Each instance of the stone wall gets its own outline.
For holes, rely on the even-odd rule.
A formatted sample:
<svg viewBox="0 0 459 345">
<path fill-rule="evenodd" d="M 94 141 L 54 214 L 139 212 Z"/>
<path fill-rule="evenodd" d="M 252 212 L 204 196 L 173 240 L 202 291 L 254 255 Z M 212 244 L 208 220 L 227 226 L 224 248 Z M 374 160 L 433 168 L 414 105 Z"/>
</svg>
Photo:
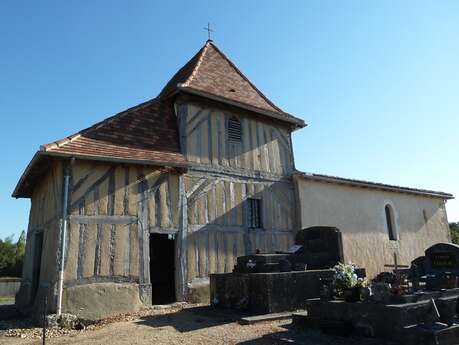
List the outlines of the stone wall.
<svg viewBox="0 0 459 345">
<path fill-rule="evenodd" d="M 15 296 L 16 294 L 19 290 L 20 286 L 21 278 L 0 278 L 0 297 L 7 296 Z"/>
</svg>

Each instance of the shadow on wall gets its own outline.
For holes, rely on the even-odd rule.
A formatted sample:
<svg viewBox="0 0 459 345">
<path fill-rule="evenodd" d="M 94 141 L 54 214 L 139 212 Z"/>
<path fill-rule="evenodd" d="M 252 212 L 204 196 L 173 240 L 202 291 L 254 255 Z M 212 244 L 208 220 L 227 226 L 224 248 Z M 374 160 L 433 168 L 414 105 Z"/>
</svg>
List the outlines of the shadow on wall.
<svg viewBox="0 0 459 345">
<path fill-rule="evenodd" d="M 228 202 L 214 201 L 214 189 L 207 193 L 196 193 L 201 195 L 190 200 L 188 211 L 188 230 L 187 239 L 189 275 L 189 280 L 198 277 L 206 277 L 209 273 L 224 272 L 232 272 L 237 256 L 253 254 L 258 250 L 262 252 L 273 252 L 286 249 L 293 243 L 292 228 L 294 214 L 291 210 L 295 207 L 282 200 L 288 199 L 282 194 L 281 187 L 275 183 L 259 185 L 259 192 L 254 187 L 252 192 L 248 191 L 246 195 L 248 199 L 261 200 L 260 221 L 260 227 L 254 228 L 249 227 L 250 219 L 255 217 L 250 206 L 249 200 L 240 200 L 236 202 L 233 197 L 235 193 L 232 189 L 247 187 L 241 183 L 230 188 L 225 187 L 225 182 L 217 182 L 222 185 L 220 198 Z"/>
</svg>

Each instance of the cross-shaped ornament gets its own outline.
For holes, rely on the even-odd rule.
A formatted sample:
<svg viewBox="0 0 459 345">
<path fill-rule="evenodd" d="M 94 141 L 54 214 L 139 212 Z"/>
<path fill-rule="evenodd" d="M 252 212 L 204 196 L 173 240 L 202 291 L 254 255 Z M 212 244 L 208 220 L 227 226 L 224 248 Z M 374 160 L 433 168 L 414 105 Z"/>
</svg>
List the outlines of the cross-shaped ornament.
<svg viewBox="0 0 459 345">
<path fill-rule="evenodd" d="M 208 32 L 208 41 L 211 41 L 211 32 L 214 32 L 214 30 L 210 28 L 210 24 L 209 22 L 207 26 L 208 27 L 202 28 Z"/>
<path fill-rule="evenodd" d="M 406 265 L 399 264 L 398 260 L 398 256 L 396 251 L 395 250 L 393 255 L 394 263 L 395 264 L 388 264 L 384 265 L 384 267 L 393 268 L 393 271 L 396 277 L 396 285 L 398 286 L 400 283 L 400 270 L 398 269 L 409 268 L 409 267 L 410 266 Z"/>
</svg>

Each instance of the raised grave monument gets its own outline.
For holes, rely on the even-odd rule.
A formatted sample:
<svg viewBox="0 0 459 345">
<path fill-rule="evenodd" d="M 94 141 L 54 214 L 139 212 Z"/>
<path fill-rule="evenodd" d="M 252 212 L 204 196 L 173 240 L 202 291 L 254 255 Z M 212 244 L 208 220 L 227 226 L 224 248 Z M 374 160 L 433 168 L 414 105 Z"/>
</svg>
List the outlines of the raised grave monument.
<svg viewBox="0 0 459 345">
<path fill-rule="evenodd" d="M 405 286 L 388 286 L 386 298 L 371 296 L 367 300 L 351 303 L 339 299 L 331 300 L 311 299 L 306 302 L 307 313 L 300 313 L 294 314 L 293 323 L 297 328 L 311 328 L 320 329 L 325 332 L 336 333 L 343 335 L 357 334 L 367 336 L 381 338 L 396 343 L 406 345 L 433 345 L 441 344 L 450 345 L 459 344 L 459 326 L 458 311 L 459 289 L 457 285 L 457 278 L 459 274 L 459 246 L 447 243 L 439 243 L 425 249 L 425 256 L 417 258 L 412 261 L 410 282 Z M 384 283 L 378 282 L 373 286 L 374 290 Z"/>
<path fill-rule="evenodd" d="M 338 229 L 330 227 L 314 227 L 299 231 L 295 239 L 295 244 L 287 252 L 263 253 L 238 257 L 236 265 L 232 273 L 210 275 L 210 286 L 211 304 L 217 306 L 244 310 L 254 314 L 264 314 L 304 309 L 307 299 L 319 297 L 323 281 L 332 279 L 334 273 L 333 266 L 343 260 L 341 234 Z"/>
</svg>

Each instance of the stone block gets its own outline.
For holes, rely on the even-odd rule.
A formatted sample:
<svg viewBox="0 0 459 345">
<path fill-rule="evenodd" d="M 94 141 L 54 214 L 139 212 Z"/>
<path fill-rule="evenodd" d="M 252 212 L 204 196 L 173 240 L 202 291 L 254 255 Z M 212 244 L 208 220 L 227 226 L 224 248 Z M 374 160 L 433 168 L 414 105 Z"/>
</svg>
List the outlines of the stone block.
<svg viewBox="0 0 459 345">
<path fill-rule="evenodd" d="M 81 319 L 86 320 L 98 320 L 115 314 L 131 312 L 139 310 L 143 305 L 140 299 L 139 292 L 139 285 L 134 283 L 93 283 L 64 288 L 63 307 L 64 312 L 76 315 Z"/>
<path fill-rule="evenodd" d="M 209 303 L 210 299 L 210 286 L 209 279 L 205 278 L 195 278 L 192 282 L 188 284 L 188 290 L 187 301 L 193 303 Z"/>
<path fill-rule="evenodd" d="M 254 314 L 265 314 L 304 309 L 307 299 L 319 297 L 321 286 L 320 278 L 332 278 L 334 271 L 330 269 L 328 270 L 319 270 L 288 272 L 262 273 L 250 274 L 241 273 L 219 274 L 211 275 L 211 303 L 219 306 L 249 311 Z"/>
</svg>

